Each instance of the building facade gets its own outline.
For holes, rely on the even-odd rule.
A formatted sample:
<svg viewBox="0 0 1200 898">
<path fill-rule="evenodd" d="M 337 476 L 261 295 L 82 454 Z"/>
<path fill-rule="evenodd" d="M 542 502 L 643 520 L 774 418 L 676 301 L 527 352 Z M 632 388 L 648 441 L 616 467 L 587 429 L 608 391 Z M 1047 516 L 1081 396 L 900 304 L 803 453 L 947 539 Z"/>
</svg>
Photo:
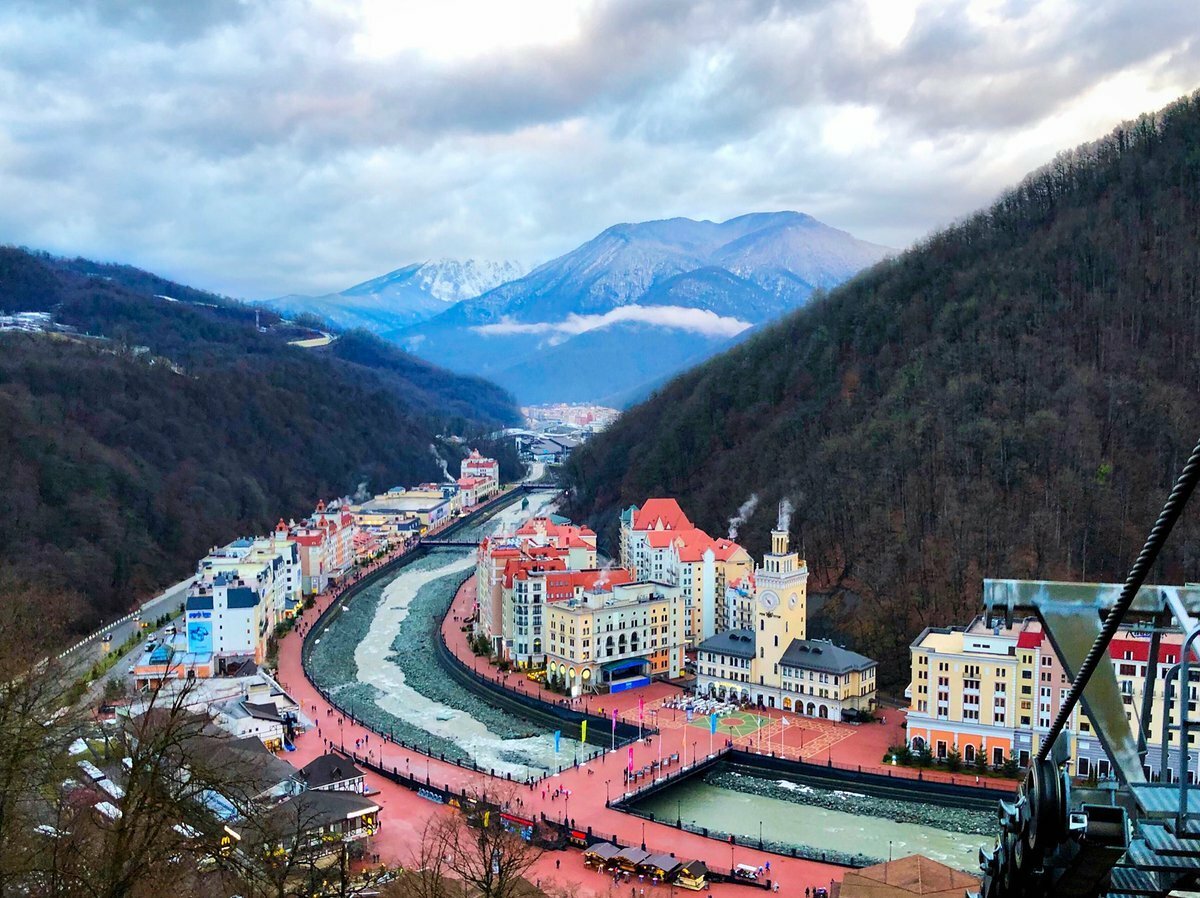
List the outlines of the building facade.
<svg viewBox="0 0 1200 898">
<path fill-rule="evenodd" d="M 801 715 L 838 720 L 875 709 L 876 667 L 875 661 L 826 641 L 807 640 L 807 564 L 789 549 L 788 533 L 782 520 L 771 534 L 772 548 L 755 571 L 731 583 L 725 593 L 727 622 L 749 626 L 732 627 L 701 642 L 697 652 L 697 693 L 791 711 Z"/>
<path fill-rule="evenodd" d="M 684 608 L 679 588 L 669 584 L 642 581 L 581 589 L 572 597 L 547 604 L 546 670 L 548 674 L 561 676 L 573 696 L 585 691 L 616 691 L 647 683 L 654 677 L 674 678 L 682 674 L 684 659 Z"/>
<path fill-rule="evenodd" d="M 1038 751 L 1073 683 L 1035 618 L 1014 622 L 1012 626 L 988 625 L 982 616 L 965 627 L 927 628 L 910 646 L 911 676 L 909 688 L 908 744 L 915 751 L 927 749 L 936 758 L 945 758 L 955 752 L 968 764 L 981 756 L 987 765 L 998 766 L 1011 757 L 1023 765 Z M 1183 637 L 1176 631 L 1161 634 L 1158 658 L 1150 661 L 1151 634 L 1132 626 L 1122 628 L 1109 645 L 1109 661 L 1116 675 L 1132 732 L 1136 736 L 1149 664 L 1157 664 L 1144 769 L 1148 780 L 1159 780 L 1163 758 L 1162 725 L 1165 706 L 1164 676 L 1179 659 Z M 1108 778 L 1113 770 L 1081 704 L 1076 706 L 1066 726 L 1071 773 L 1080 777 Z M 1193 782 L 1200 757 L 1194 734 L 1188 734 L 1188 776 Z M 1175 769 L 1182 751 L 1178 732 L 1172 732 L 1167 752 L 1168 768 Z M 1177 699 L 1169 712 L 1173 723 L 1178 717 Z M 1196 686 L 1186 700 L 1196 701 Z"/>
<path fill-rule="evenodd" d="M 674 499 L 652 498 L 641 507 L 631 506 L 622 513 L 620 531 L 620 563 L 638 579 L 650 579 L 679 586 L 685 602 L 685 638 L 692 647 L 728 627 L 728 618 L 725 612 L 725 597 L 729 585 L 751 575 L 753 560 L 743 547 L 729 539 L 712 537 L 690 521 Z"/>
</svg>

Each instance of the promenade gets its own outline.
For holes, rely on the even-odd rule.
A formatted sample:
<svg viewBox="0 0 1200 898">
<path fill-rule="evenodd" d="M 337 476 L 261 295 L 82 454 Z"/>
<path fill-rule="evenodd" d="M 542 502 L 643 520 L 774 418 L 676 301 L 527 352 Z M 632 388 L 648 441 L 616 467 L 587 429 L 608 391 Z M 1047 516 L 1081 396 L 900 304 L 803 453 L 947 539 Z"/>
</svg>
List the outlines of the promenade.
<svg viewBox="0 0 1200 898">
<path fill-rule="evenodd" d="M 546 780 L 534 789 L 442 762 L 387 742 L 381 735 L 340 717 L 304 676 L 301 663 L 302 636 L 323 610 L 336 600 L 338 591 L 322 595 L 280 643 L 278 676 L 283 684 L 321 728 L 300 735 L 288 760 L 299 768 L 326 751 L 325 740 L 352 748 L 356 740 L 367 739 L 359 754 L 370 757 L 375 763 L 428 777 L 432 783 L 509 800 L 516 812 L 532 818 L 544 812 L 549 818 L 575 820 L 575 827 L 618 838 L 623 844 L 641 845 L 644 836 L 647 849 L 690 860 L 699 857 L 718 870 L 739 862 L 760 866 L 770 862 L 772 874 L 787 894 L 840 879 L 843 868 L 769 854 L 738 845 L 732 846 L 606 808 L 606 792 L 615 798 L 621 791 L 628 750 L 620 749 Z M 386 864 L 412 864 L 426 822 L 435 814 L 457 813 L 381 777 L 368 773 L 367 782 L 382 810 L 382 829 L 366 846 Z M 623 896 L 628 885 L 614 887 L 608 877 L 584 867 L 581 850 L 571 849 L 544 855 L 530 876 L 545 889 L 574 889 L 579 896 Z M 474 602 L 473 581 L 467 581 L 457 595 L 446 625 L 455 630 L 454 615 Z M 659 757 L 657 738 L 634 745 L 634 765 L 640 767 Z M 741 885 L 719 884 L 710 891 L 719 898 L 757 894 Z M 671 887 L 634 883 L 648 895 L 670 894 Z M 661 697 L 675 688 L 656 683 L 649 691 Z M 707 754 L 705 745 L 700 747 L 701 759 Z M 556 788 L 563 797 L 553 797 Z"/>
<path fill-rule="evenodd" d="M 301 657 L 304 634 L 347 587 L 401 554 L 403 550 L 381 559 L 320 597 L 279 644 L 279 680 L 317 723 L 317 728 L 300 736 L 288 760 L 299 768 L 327 750 L 327 743 L 369 759 L 372 763 L 429 780 L 430 784 L 491 796 L 525 817 L 545 816 L 629 845 L 645 845 L 649 851 L 673 854 L 683 860 L 702 859 L 716 870 L 729 870 L 734 864 L 771 865 L 771 874 L 787 895 L 840 880 L 844 868 L 762 852 L 742 845 L 732 845 L 620 812 L 605 805 L 622 794 L 629 749 L 622 748 L 565 770 L 531 787 L 467 769 L 388 742 L 385 736 L 342 717 L 304 676 Z M 915 778 L 918 771 L 883 764 L 886 748 L 903 740 L 903 711 L 885 711 L 885 723 L 855 725 L 806 718 L 771 709 L 743 713 L 755 720 L 746 735 L 720 732 L 711 738 L 707 719 L 686 720 L 686 713 L 667 704 L 683 693 L 677 685 L 658 681 L 638 690 L 575 699 L 571 707 L 607 716 L 615 709 L 622 720 L 637 725 L 640 707 L 645 725 L 661 731 L 632 746 L 635 770 L 677 752 L 684 765 L 702 761 L 730 739 L 738 748 L 840 767 Z M 381 830 L 366 848 L 388 865 L 413 863 L 426 821 L 437 814 L 457 813 L 370 772 L 366 781 L 383 809 Z M 510 690 L 558 702 L 569 701 L 545 691 L 520 672 L 504 672 L 470 652 L 461 622 L 472 614 L 476 600 L 473 574 L 460 586 L 441 625 L 445 644 L 464 664 Z M 580 849 L 546 853 L 530 875 L 543 889 L 571 891 L 578 895 L 622 895 L 629 885 L 613 886 L 610 878 L 584 866 Z M 971 786 L 974 776 L 925 770 L 921 776 Z M 751 895 L 756 891 L 734 884 L 719 884 L 711 888 L 714 896 Z M 671 887 L 634 883 L 649 895 L 668 894 Z M 1008 781 L 987 779 L 981 784 L 1005 788 Z"/>
</svg>

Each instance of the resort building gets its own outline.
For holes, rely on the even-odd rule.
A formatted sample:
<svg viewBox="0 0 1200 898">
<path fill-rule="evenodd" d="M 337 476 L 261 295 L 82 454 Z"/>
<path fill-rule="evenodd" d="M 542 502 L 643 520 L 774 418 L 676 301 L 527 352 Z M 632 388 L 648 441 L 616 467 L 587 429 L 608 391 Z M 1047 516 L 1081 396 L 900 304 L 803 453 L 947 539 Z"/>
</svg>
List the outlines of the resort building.
<svg viewBox="0 0 1200 898">
<path fill-rule="evenodd" d="M 788 710 L 808 716 L 838 720 L 871 712 L 875 708 L 876 662 L 826 641 L 807 640 L 807 564 L 790 550 L 787 529 L 782 520 L 771 534 L 772 548 L 756 571 L 733 582 L 725 595 L 729 623 L 748 623 L 709 637 L 698 645 L 696 668 L 698 693 Z"/>
<path fill-rule="evenodd" d="M 726 594 L 730 585 L 749 576 L 753 568 L 752 559 L 745 549 L 732 540 L 712 537 L 689 521 L 675 499 L 653 498 L 640 507 L 632 505 L 621 514 L 620 541 L 621 566 L 630 570 L 637 579 L 650 579 L 679 586 L 685 602 L 685 637 L 692 646 L 729 627 L 725 609 Z"/>
<path fill-rule="evenodd" d="M 974 763 L 980 755 L 988 765 L 998 766 L 1011 756 L 1023 765 L 1038 751 L 1073 683 L 1035 618 L 1013 622 L 1013 626 L 989 625 L 980 616 L 965 627 L 928 628 L 910 645 L 911 679 L 909 688 L 908 739 L 911 750 L 929 750 L 934 757 L 944 759 L 955 751 L 965 763 Z M 1131 730 L 1136 735 L 1149 663 L 1157 663 L 1157 680 L 1150 707 L 1150 724 L 1144 768 L 1148 780 L 1159 780 L 1161 772 L 1164 699 L 1163 677 L 1179 660 L 1183 636 L 1177 632 L 1162 633 L 1157 658 L 1150 662 L 1150 633 L 1131 626 L 1120 629 L 1109 646 L 1109 661 L 1118 680 Z M 1081 705 L 1076 707 L 1066 726 L 1071 771 L 1075 776 L 1105 778 L 1112 774 L 1111 765 Z M 1200 755 L 1194 734 L 1188 734 L 1188 779 L 1193 782 Z M 1182 747 L 1177 732 L 1172 734 L 1167 758 L 1170 769 L 1176 769 Z M 1171 708 L 1172 721 L 1178 718 L 1178 708 Z M 1195 701 L 1194 686 L 1187 700 Z"/>
<path fill-rule="evenodd" d="M 479 480 L 490 484 L 489 491 L 484 494 L 484 499 L 498 490 L 501 482 L 500 473 L 500 468 L 498 460 L 482 456 L 477 450 L 473 450 L 460 462 L 460 477 Z"/>
<path fill-rule="evenodd" d="M 654 677 L 674 678 L 682 673 L 684 660 L 683 605 L 679 587 L 657 582 L 614 583 L 583 588 L 576 586 L 572 597 L 550 601 L 546 607 L 546 667 L 548 676 L 561 676 L 574 696 L 586 691 L 617 691 L 647 684 Z"/>
<path fill-rule="evenodd" d="M 355 518 L 363 525 L 382 525 L 412 518 L 419 522 L 421 534 L 450 519 L 456 510 L 458 489 L 456 484 L 453 491 L 444 490 L 435 486 L 431 489 L 416 488 L 411 490 L 396 487 L 354 508 Z"/>
<path fill-rule="evenodd" d="M 532 517 L 513 533 L 485 538 L 477 550 L 477 632 L 489 636 L 496 654 L 521 665 L 544 663 L 542 643 L 543 608 L 548 592 L 562 587 L 544 584 L 539 576 L 547 572 L 586 571 L 597 571 L 596 534 L 589 528 L 572 525 L 562 517 Z"/>
</svg>

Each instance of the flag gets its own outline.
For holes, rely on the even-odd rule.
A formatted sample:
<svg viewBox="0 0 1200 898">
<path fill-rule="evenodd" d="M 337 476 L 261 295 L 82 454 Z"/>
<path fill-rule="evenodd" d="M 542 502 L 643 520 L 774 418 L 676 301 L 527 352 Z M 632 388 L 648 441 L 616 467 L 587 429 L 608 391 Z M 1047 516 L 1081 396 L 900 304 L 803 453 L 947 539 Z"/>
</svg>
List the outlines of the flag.
<svg viewBox="0 0 1200 898">
<path fill-rule="evenodd" d="M 628 748 L 628 769 L 631 773 L 634 769 L 634 750 L 631 744 Z"/>
<path fill-rule="evenodd" d="M 561 730 L 555 730 L 554 733 L 554 750 L 556 754 L 559 753 L 560 748 Z"/>
<path fill-rule="evenodd" d="M 715 712 L 710 715 L 710 734 L 714 734 L 717 732 L 718 724 L 718 718 Z"/>
<path fill-rule="evenodd" d="M 639 697 L 639 721 L 644 720 L 644 698 Z"/>
<path fill-rule="evenodd" d="M 584 719 L 581 725 L 581 729 L 580 742 L 586 742 L 587 728 L 587 721 L 588 720 Z"/>
<path fill-rule="evenodd" d="M 617 720 L 617 712 L 615 708 L 612 712 L 612 731 L 615 738 L 615 732 Z"/>
</svg>

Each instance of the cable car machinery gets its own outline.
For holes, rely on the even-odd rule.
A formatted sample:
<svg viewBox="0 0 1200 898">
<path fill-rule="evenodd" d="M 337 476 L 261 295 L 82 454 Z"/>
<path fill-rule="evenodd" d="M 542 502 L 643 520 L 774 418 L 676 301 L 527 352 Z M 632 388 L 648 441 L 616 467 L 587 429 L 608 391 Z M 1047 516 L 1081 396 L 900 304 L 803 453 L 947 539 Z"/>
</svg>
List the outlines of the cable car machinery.
<svg viewBox="0 0 1200 898">
<path fill-rule="evenodd" d="M 1036 616 L 1073 684 L 1013 800 L 999 802 L 1000 835 L 994 850 L 979 852 L 983 878 L 978 898 L 1018 896 L 1068 898 L 1167 896 L 1174 891 L 1195 889 L 1200 881 L 1200 786 L 1189 782 L 1189 735 L 1200 730 L 1192 688 L 1200 679 L 1200 587 L 1147 586 L 1144 581 L 1200 478 L 1200 446 L 1198 442 L 1123 585 L 1033 583 L 1017 581 L 988 581 L 983 592 L 988 622 Z M 1112 663 L 1104 663 L 1112 637 L 1126 620 L 1144 622 L 1151 635 L 1142 702 L 1135 737 Z M 1064 729 L 1080 700 L 1115 773 L 1117 781 L 1092 788 L 1074 786 L 1065 768 L 1068 749 Z M 1178 660 L 1164 673 L 1159 769 L 1148 781 L 1145 767 L 1162 632 L 1181 631 L 1184 638 Z M 1170 711 L 1178 698 L 1177 723 Z"/>
</svg>

